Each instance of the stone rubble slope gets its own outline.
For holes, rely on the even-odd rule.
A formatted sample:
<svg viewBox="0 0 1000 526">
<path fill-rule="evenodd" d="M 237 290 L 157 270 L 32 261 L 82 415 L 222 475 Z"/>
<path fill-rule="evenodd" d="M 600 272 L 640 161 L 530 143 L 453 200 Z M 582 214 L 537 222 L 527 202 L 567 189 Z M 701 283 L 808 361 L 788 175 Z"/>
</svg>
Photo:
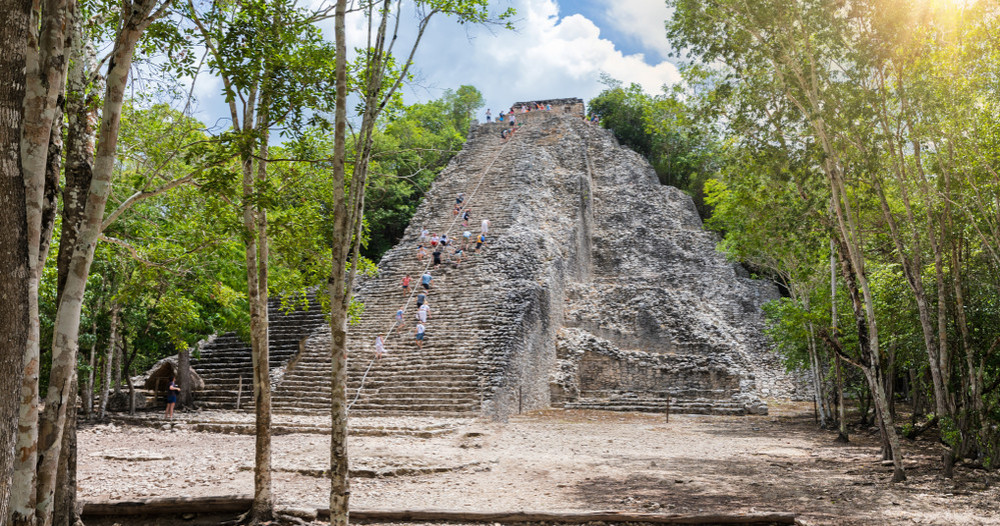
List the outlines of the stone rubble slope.
<svg viewBox="0 0 1000 526">
<path fill-rule="evenodd" d="M 786 374 L 763 335 L 762 304 L 779 296 L 773 284 L 747 278 L 745 271 L 716 250 L 717 236 L 704 230 L 691 198 L 676 188 L 660 185 L 652 168 L 640 155 L 619 146 L 608 130 L 582 127 L 580 143 L 587 145 L 594 198 L 593 261 L 591 282 L 570 286 L 563 324 L 574 329 L 561 332 L 558 373 L 554 377 L 554 388 L 566 407 L 639 409 L 636 400 L 642 400 L 648 410 L 663 410 L 669 398 L 675 398 L 675 407 L 690 412 L 766 412 L 765 397 L 787 398 L 804 396 L 802 384 Z M 639 368 L 628 365 L 643 355 L 646 365 Z M 579 371 L 588 360 L 593 363 Z"/>
</svg>

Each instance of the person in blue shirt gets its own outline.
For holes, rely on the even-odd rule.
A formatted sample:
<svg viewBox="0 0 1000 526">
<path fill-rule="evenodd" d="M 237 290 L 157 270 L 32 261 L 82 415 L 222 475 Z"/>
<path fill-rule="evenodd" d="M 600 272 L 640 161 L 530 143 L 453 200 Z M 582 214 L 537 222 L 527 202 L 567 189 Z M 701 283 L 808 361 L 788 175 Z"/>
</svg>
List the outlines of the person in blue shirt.
<svg viewBox="0 0 1000 526">
<path fill-rule="evenodd" d="M 176 402 L 177 402 L 177 396 L 180 390 L 176 383 L 176 378 L 171 375 L 170 383 L 168 387 L 167 396 L 166 400 L 167 404 L 165 414 L 166 418 L 172 419 Z"/>
</svg>

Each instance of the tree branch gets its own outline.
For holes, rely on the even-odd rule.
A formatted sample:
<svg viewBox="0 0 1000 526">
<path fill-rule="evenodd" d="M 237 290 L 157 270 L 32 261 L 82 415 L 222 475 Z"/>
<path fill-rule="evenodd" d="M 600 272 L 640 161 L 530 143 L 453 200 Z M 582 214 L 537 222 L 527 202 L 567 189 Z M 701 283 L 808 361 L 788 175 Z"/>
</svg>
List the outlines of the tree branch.
<svg viewBox="0 0 1000 526">
<path fill-rule="evenodd" d="M 139 201 L 158 195 L 174 188 L 192 181 L 194 177 L 194 173 L 190 173 L 185 176 L 171 181 L 153 190 L 146 191 L 144 190 L 136 192 L 128 198 L 113 212 L 104 221 L 101 226 L 101 232 L 105 231 L 122 213 L 126 211 Z"/>
</svg>

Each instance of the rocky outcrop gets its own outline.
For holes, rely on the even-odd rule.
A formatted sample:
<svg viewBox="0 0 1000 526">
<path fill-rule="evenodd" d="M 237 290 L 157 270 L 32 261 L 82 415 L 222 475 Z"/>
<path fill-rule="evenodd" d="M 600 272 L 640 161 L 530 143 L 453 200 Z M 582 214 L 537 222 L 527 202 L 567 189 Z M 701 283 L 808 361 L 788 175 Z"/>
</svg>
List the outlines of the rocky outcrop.
<svg viewBox="0 0 1000 526">
<path fill-rule="evenodd" d="M 566 298 L 564 330 L 559 347 L 560 373 L 553 377 L 553 387 L 565 407 L 663 406 L 670 397 L 693 412 L 766 412 L 765 397 L 795 397 L 804 394 L 799 384 L 785 374 L 779 361 L 770 351 L 763 334 L 762 304 L 779 296 L 776 288 L 770 283 L 749 279 L 745 271 L 716 250 L 717 238 L 704 230 L 691 198 L 675 188 L 659 184 L 655 172 L 641 156 L 618 145 L 608 132 L 579 124 L 582 145 L 586 148 L 593 195 L 592 260 L 590 279 L 570 286 Z"/>
</svg>

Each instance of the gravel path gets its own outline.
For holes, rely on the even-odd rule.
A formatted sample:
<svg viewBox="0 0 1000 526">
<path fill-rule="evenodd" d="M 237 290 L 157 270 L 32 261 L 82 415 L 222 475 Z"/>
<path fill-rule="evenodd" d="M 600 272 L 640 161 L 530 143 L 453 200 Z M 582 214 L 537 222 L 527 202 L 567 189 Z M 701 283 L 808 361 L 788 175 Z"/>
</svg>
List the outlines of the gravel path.
<svg viewBox="0 0 1000 526">
<path fill-rule="evenodd" d="M 805 407 L 772 405 L 772 416 L 731 417 L 674 415 L 667 424 L 661 415 L 566 411 L 539 411 L 500 423 L 469 419 L 394 418 L 357 418 L 351 423 L 358 433 L 348 443 L 352 462 L 352 505 L 361 509 L 427 509 L 586 511 L 611 509 L 684 513 L 713 512 L 795 512 L 812 524 L 1000 524 L 998 474 L 960 467 L 953 482 L 940 478 L 938 446 L 929 440 L 905 443 L 909 481 L 891 485 L 891 470 L 880 463 L 876 433 L 855 433 L 849 445 L 835 444 L 831 433 L 817 429 Z M 198 496 L 252 493 L 253 436 L 238 434 L 195 432 L 193 423 L 154 428 L 135 425 L 101 425 L 81 428 L 79 435 L 79 498 L 122 500 L 155 496 Z M 302 508 L 326 507 L 329 485 L 321 475 L 328 466 L 328 437 L 317 433 L 294 433 L 274 437 L 274 490 L 279 506 Z M 191 419 L 229 425 L 251 422 L 249 415 L 199 414 Z M 322 426 L 326 420 L 306 417 L 277 417 L 276 425 Z"/>
</svg>

